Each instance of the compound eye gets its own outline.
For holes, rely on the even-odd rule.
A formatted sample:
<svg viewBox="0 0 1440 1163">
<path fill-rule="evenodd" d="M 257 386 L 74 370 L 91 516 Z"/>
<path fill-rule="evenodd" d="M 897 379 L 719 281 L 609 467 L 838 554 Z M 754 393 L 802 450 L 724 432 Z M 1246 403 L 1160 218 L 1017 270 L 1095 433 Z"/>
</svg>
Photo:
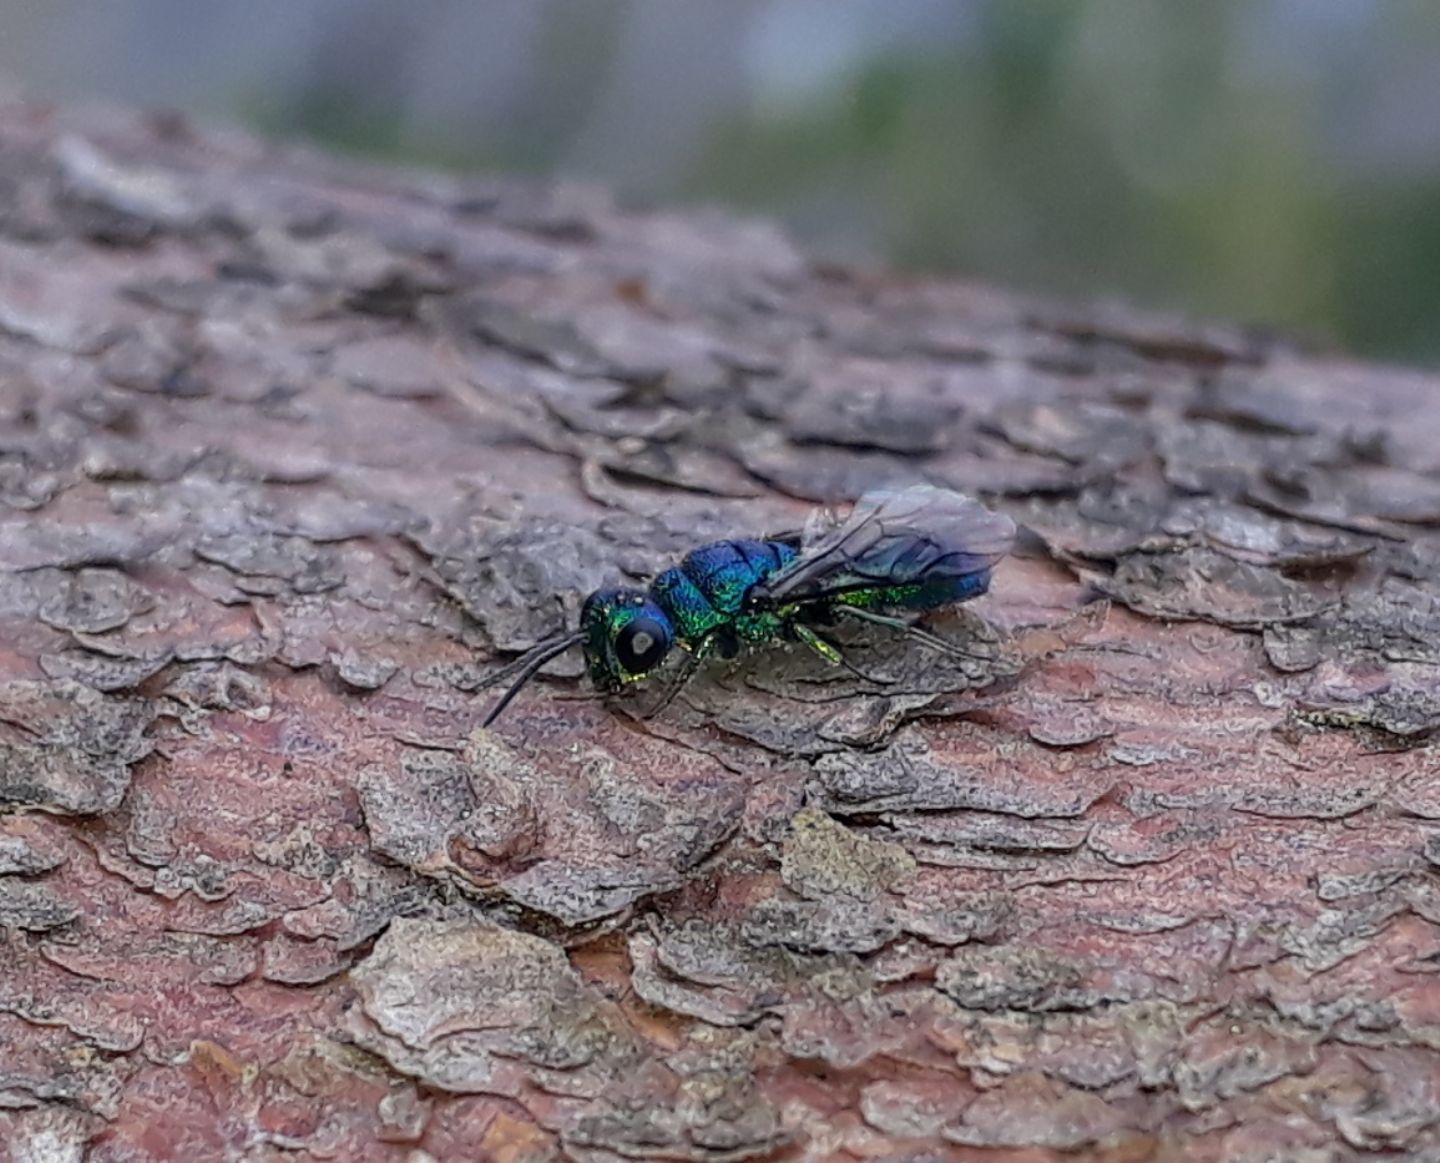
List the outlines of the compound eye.
<svg viewBox="0 0 1440 1163">
<path fill-rule="evenodd" d="M 640 617 L 629 622 L 620 630 L 615 643 L 615 657 L 620 666 L 631 675 L 639 675 L 653 668 L 664 657 L 670 646 L 670 634 L 668 628 L 652 618 Z"/>
</svg>

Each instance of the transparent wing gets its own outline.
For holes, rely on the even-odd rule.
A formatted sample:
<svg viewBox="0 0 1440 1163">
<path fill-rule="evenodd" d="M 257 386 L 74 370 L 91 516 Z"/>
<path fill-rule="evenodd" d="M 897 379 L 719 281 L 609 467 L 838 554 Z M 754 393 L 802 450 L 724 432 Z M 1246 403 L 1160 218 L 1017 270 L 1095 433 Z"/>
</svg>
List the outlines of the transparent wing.
<svg viewBox="0 0 1440 1163">
<path fill-rule="evenodd" d="M 843 522 L 821 516 L 807 524 L 798 558 L 769 578 L 763 590 L 767 601 L 776 603 L 817 600 L 829 594 L 879 585 L 895 585 L 969 577 L 989 569 L 1012 549 L 1016 529 L 1009 517 L 990 511 L 970 496 L 924 484 L 897 490 L 876 490 L 863 495 Z"/>
</svg>

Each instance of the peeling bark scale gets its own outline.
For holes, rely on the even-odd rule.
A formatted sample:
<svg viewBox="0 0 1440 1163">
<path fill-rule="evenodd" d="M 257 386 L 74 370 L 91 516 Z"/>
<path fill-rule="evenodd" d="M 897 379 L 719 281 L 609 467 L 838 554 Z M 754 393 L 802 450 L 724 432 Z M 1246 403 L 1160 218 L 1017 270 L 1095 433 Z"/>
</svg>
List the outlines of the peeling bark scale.
<svg viewBox="0 0 1440 1163">
<path fill-rule="evenodd" d="M 167 120 L 22 104 L 0 106 L 0 1155 L 16 1160 L 745 1160 L 1297 1160 L 1440 1158 L 1440 378 L 1306 353 L 1244 331 L 1111 308 L 1060 308 L 973 285 L 816 268 L 768 226 L 703 214 L 627 213 L 593 190 L 374 170 Z M 917 476 L 982 497 L 1027 530 L 986 598 L 933 624 L 956 640 L 986 638 L 989 660 L 953 662 L 872 633 L 846 632 L 857 662 L 896 680 L 883 688 L 783 647 L 710 666 L 662 716 L 646 721 L 587 697 L 575 658 L 558 659 L 492 731 L 473 688 L 515 651 L 569 623 L 591 589 L 649 575 L 702 541 L 794 528 L 811 506 Z"/>
</svg>

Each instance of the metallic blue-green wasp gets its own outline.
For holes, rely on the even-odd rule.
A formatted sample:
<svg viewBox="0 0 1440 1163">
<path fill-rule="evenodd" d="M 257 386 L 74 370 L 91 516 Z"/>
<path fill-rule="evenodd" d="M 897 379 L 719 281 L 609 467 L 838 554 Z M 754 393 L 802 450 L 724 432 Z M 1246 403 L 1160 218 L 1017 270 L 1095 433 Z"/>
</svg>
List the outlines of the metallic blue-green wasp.
<svg viewBox="0 0 1440 1163">
<path fill-rule="evenodd" d="M 969 600 L 987 591 L 995 564 L 1008 553 L 1016 536 L 1013 521 L 954 491 L 919 484 L 899 490 L 875 490 L 862 496 L 843 520 L 824 510 L 814 514 L 802 533 L 759 540 L 727 540 L 701 546 L 655 578 L 648 588 L 607 588 L 594 592 L 583 602 L 578 630 L 540 643 L 484 681 L 482 688 L 514 679 L 483 722 L 488 727 L 543 664 L 573 646 L 582 646 L 590 679 L 599 692 L 611 694 L 654 673 L 678 645 L 686 657 L 664 697 L 650 715 L 665 707 L 710 653 L 733 659 L 743 646 L 788 641 L 800 641 L 833 665 L 849 666 L 837 646 L 822 635 L 823 629 L 847 617 L 889 628 L 945 654 L 969 656 L 967 652 L 905 618 Z"/>
</svg>

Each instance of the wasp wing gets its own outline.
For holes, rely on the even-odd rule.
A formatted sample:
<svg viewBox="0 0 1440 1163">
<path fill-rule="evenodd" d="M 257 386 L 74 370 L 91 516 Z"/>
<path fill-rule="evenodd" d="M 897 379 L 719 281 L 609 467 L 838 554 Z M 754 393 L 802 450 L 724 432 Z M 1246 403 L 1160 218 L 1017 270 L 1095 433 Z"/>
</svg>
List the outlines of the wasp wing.
<svg viewBox="0 0 1440 1163">
<path fill-rule="evenodd" d="M 990 569 L 1011 550 L 1016 529 L 1009 517 L 990 511 L 970 496 L 924 484 L 897 490 L 876 490 L 863 495 L 843 522 L 822 516 L 807 525 L 798 558 L 766 579 L 763 592 L 767 604 L 817 601 L 829 595 L 871 587 L 967 579 Z"/>
</svg>

